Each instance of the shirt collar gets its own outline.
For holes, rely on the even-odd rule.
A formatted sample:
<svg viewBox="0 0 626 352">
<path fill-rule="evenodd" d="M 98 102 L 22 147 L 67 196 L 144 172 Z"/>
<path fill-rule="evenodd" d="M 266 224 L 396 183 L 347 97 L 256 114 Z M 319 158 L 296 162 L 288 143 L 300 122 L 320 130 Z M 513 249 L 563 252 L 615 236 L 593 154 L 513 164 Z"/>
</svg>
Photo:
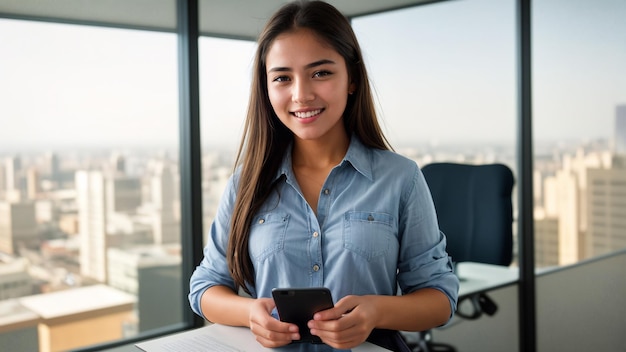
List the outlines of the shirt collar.
<svg viewBox="0 0 626 352">
<path fill-rule="evenodd" d="M 373 180 L 372 159 L 371 149 L 362 144 L 359 138 L 353 135 L 350 142 L 349 148 L 340 165 L 350 165 L 357 171 L 370 180 Z M 275 177 L 275 180 L 285 175 L 288 180 L 295 180 L 292 169 L 292 144 L 290 144 L 287 149 L 282 161 L 281 165 Z"/>
</svg>

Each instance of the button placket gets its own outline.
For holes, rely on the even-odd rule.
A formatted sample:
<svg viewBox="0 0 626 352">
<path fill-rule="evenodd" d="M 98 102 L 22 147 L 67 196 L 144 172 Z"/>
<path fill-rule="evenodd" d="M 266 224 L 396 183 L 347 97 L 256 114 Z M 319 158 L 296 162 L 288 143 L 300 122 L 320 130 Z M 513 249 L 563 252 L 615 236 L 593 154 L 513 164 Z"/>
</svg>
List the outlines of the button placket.
<svg viewBox="0 0 626 352">
<path fill-rule="evenodd" d="M 314 230 L 311 234 L 310 246 L 311 260 L 311 285 L 316 286 L 322 285 L 323 281 L 322 258 L 321 253 L 322 249 L 321 238 L 321 234 L 318 230 Z"/>
</svg>

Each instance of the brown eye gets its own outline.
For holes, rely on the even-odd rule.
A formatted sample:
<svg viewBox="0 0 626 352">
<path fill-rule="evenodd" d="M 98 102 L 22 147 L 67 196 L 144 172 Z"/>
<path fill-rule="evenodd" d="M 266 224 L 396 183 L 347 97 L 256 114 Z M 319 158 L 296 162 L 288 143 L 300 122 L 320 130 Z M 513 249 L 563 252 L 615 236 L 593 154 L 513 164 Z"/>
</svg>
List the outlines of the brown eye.
<svg viewBox="0 0 626 352">
<path fill-rule="evenodd" d="M 313 77 L 317 78 L 321 78 L 333 74 L 329 71 L 325 71 L 325 70 L 323 71 L 316 71 L 313 75 Z"/>
<path fill-rule="evenodd" d="M 286 76 L 280 76 L 276 77 L 271 81 L 276 82 L 282 82 L 289 81 L 289 78 Z"/>
</svg>

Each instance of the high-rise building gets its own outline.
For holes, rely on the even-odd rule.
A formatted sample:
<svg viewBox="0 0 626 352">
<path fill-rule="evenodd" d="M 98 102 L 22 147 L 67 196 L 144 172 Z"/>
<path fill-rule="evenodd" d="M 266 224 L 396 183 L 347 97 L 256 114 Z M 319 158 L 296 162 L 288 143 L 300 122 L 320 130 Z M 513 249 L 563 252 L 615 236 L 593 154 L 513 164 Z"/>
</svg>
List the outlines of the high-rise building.
<svg viewBox="0 0 626 352">
<path fill-rule="evenodd" d="M 6 176 L 5 167 L 4 163 L 0 163 L 0 200 L 4 199 L 5 198 L 6 184 Z"/>
<path fill-rule="evenodd" d="M 175 206 L 176 202 L 174 189 L 175 185 L 174 178 L 174 173 L 171 165 L 163 161 L 160 161 L 155 164 L 151 181 L 151 202 L 155 211 L 153 219 L 154 233 L 154 243 L 159 244 L 180 243 L 180 226 L 175 214 Z"/>
<path fill-rule="evenodd" d="M 615 125 L 615 129 L 614 153 L 620 155 L 626 155 L 626 104 L 624 105 L 618 105 L 616 108 Z"/>
<path fill-rule="evenodd" d="M 78 213 L 80 244 L 80 270 L 82 275 L 98 280 L 100 282 L 106 282 L 106 259 L 107 239 L 106 226 L 107 214 L 105 184 L 104 174 L 100 171 L 86 171 L 82 170 L 75 173 L 76 198 Z"/>
<path fill-rule="evenodd" d="M 39 173 L 36 168 L 29 168 L 26 174 L 26 195 L 27 199 L 31 200 L 35 200 L 40 192 L 40 183 L 39 185 L 40 180 Z"/>
<path fill-rule="evenodd" d="M 180 288 L 182 284 L 180 255 L 175 253 L 169 253 L 166 247 L 158 245 L 137 247 L 127 249 L 112 248 L 108 249 L 109 285 L 110 286 L 137 296 L 138 331 L 142 332 L 178 323 L 183 319 L 182 305 L 174 303 L 183 301 Z M 163 304 L 163 302 L 170 302 L 173 304 Z M 158 296 L 154 292 L 159 292 Z"/>
<path fill-rule="evenodd" d="M 12 191 L 20 191 L 20 174 L 22 166 L 21 160 L 19 156 L 5 158 L 5 188 L 7 192 Z"/>
<path fill-rule="evenodd" d="M 550 267 L 559 265 L 559 242 L 558 219 L 548 217 L 544 217 L 534 220 L 535 246 L 535 263 L 537 267 Z"/>
<path fill-rule="evenodd" d="M 45 155 L 45 168 L 44 173 L 48 173 L 47 174 L 48 179 L 58 186 L 61 181 L 61 174 L 60 161 L 58 155 L 55 153 L 50 152 Z"/>
<path fill-rule="evenodd" d="M 138 177 L 134 177 L 117 174 L 107 177 L 106 183 L 107 201 L 108 213 L 123 212 L 135 212 L 142 202 L 141 181 Z"/>
<path fill-rule="evenodd" d="M 563 154 L 561 167 L 555 172 L 554 176 L 545 177 L 543 181 L 543 201 L 540 208 L 542 215 L 541 219 L 536 219 L 536 225 L 540 229 L 546 243 L 540 243 L 537 247 L 546 245 L 546 250 L 558 255 L 556 263 L 560 265 L 567 265 L 577 262 L 590 256 L 588 243 L 590 235 L 589 230 L 589 205 L 588 175 L 590 169 L 605 169 L 610 167 L 611 157 L 609 152 L 588 151 L 580 147 L 574 154 Z M 556 242 L 558 246 L 558 250 L 551 249 L 555 242 L 553 231 L 557 232 Z M 538 253 L 544 258 L 549 258 L 549 253 Z M 546 259 L 545 265 L 554 265 L 552 261 Z"/>
<path fill-rule="evenodd" d="M 111 167 L 113 172 L 121 174 L 125 174 L 126 172 L 126 159 L 124 156 L 119 153 L 113 153 L 110 158 Z"/>
<path fill-rule="evenodd" d="M 588 181 L 589 199 L 588 204 L 589 232 L 586 243 L 590 255 L 595 256 L 604 254 L 622 249 L 626 246 L 626 169 L 613 169 L 590 169 L 588 173 Z"/>
<path fill-rule="evenodd" d="M 557 209 L 558 227 L 558 243 L 559 247 L 558 254 L 558 263 L 562 265 L 572 264 L 580 260 L 579 240 L 580 234 L 579 207 L 581 194 L 577 184 L 578 175 L 571 171 L 562 170 L 557 172 L 556 179 L 558 210 Z"/>
<path fill-rule="evenodd" d="M 19 252 L 20 247 L 30 248 L 38 246 L 39 242 L 39 237 L 37 229 L 35 203 L 31 201 L 0 201 L 0 251 L 9 254 L 15 254 Z"/>
</svg>

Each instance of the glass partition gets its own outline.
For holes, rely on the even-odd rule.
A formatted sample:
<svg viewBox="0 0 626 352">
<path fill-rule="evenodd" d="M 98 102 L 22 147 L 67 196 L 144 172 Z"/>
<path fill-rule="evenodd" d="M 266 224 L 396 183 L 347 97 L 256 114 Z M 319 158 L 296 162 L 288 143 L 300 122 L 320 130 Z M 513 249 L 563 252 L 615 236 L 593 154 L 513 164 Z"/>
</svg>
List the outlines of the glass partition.
<svg viewBox="0 0 626 352">
<path fill-rule="evenodd" d="M 560 2 L 538 1 L 533 4 L 533 95 L 535 224 L 536 266 L 539 270 L 567 265 L 626 248 L 626 50 L 624 46 L 626 39 L 626 3 L 618 1 L 598 1 L 593 3 L 582 1 Z"/>
<path fill-rule="evenodd" d="M 449 162 L 474 165 L 499 163 L 508 166 L 517 176 L 516 133 L 518 117 L 516 23 L 515 1 L 452 1 L 426 5 L 353 19 L 353 24 L 363 49 L 371 80 L 378 99 L 377 104 L 388 137 L 397 151 L 413 159 L 422 167 L 439 162 Z M 459 306 L 456 316 L 449 326 L 433 331 L 433 341 L 481 349 L 513 351 L 517 349 L 518 321 L 516 284 L 518 276 L 515 215 L 517 211 L 517 184 L 512 192 L 514 216 L 513 262 L 509 267 L 479 266 L 474 263 L 458 263 L 458 273 L 461 280 L 461 295 L 467 297 L 474 287 L 480 286 L 492 299 L 499 308 L 494 317 L 471 320 L 460 318 L 461 314 L 472 315 L 473 309 L 465 300 Z M 506 339 L 479 339 L 477 332 L 487 328 L 491 329 L 494 335 L 510 337 Z M 488 319 L 499 322 L 494 329 Z M 409 341 L 416 337 L 407 333 Z M 494 289 L 506 288 L 491 294 Z"/>
<path fill-rule="evenodd" d="M 182 303 L 180 252 L 181 248 L 178 167 L 178 122 L 177 43 L 175 34 L 100 27 L 0 19 L 0 97 L 0 277 L 0 345 L 11 350 L 67 350 L 132 337 L 148 331 L 183 322 Z"/>
<path fill-rule="evenodd" d="M 226 182 L 232 173 L 236 154 L 240 142 L 246 115 L 250 88 L 252 64 L 256 43 L 249 41 L 201 37 L 199 42 L 200 100 L 201 124 L 202 158 L 203 218 L 204 228 L 208 230 L 213 220 L 218 203 L 226 186 Z M 207 238 L 203 233 L 204 242 Z"/>
<path fill-rule="evenodd" d="M 387 134 L 396 150 L 416 160 L 421 167 L 434 162 L 446 161 L 472 164 L 503 163 L 516 172 L 516 86 L 515 9 L 512 1 L 467 1 L 463 2 L 446 2 L 353 19 L 353 23 L 363 49 L 378 102 L 378 106 Z"/>
</svg>

